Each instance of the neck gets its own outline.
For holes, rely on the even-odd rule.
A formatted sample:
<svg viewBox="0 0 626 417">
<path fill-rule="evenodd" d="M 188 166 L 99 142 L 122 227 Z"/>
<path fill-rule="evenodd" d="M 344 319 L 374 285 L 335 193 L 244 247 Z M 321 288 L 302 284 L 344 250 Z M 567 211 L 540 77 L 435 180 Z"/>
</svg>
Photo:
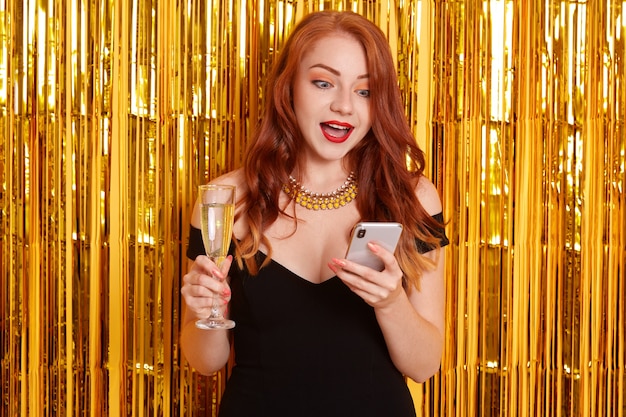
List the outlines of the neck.
<svg viewBox="0 0 626 417">
<path fill-rule="evenodd" d="M 333 191 L 343 184 L 350 175 L 350 172 L 345 170 L 341 167 L 337 169 L 324 165 L 325 166 L 311 167 L 294 172 L 292 175 L 302 185 L 313 192 L 323 193 Z"/>
</svg>

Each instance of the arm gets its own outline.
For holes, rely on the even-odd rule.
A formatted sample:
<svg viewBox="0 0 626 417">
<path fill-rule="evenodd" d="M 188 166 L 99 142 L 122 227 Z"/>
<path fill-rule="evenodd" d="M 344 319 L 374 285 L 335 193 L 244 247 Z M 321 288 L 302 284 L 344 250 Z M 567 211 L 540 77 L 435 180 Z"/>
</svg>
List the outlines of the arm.
<svg viewBox="0 0 626 417">
<path fill-rule="evenodd" d="M 393 254 L 381 247 L 370 243 L 369 248 L 382 259 L 386 268 L 381 272 L 376 271 L 343 259 L 334 259 L 330 266 L 346 285 L 373 307 L 392 359 L 398 370 L 415 381 L 423 382 L 439 370 L 443 347 L 444 315 L 444 300 L 445 290 L 443 277 L 444 269 L 444 249 L 437 249 L 425 255 L 436 261 L 436 269 L 423 273 L 420 289 L 412 288 L 408 295 L 402 286 L 402 273 Z M 425 181 L 418 187 L 417 194 L 424 207 L 430 214 L 441 212 L 441 205 L 436 188 L 429 182 Z"/>
<path fill-rule="evenodd" d="M 436 269 L 422 275 L 420 291 L 414 287 L 409 296 L 401 287 L 397 294 L 379 307 L 375 307 L 376 316 L 386 341 L 393 362 L 401 372 L 417 382 L 424 382 L 439 370 L 443 348 L 444 310 L 444 298 L 445 290 L 443 282 L 444 256 L 442 248 L 427 254 L 434 257 L 434 252 L 439 251 Z M 384 256 L 393 255 L 387 252 Z"/>
</svg>

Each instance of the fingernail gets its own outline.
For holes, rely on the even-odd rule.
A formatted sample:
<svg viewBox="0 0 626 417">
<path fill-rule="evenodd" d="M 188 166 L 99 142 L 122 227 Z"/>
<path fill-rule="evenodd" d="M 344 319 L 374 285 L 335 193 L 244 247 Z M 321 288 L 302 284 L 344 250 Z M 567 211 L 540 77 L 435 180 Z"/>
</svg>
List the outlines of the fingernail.
<svg viewBox="0 0 626 417">
<path fill-rule="evenodd" d="M 340 259 L 334 258 L 332 258 L 332 262 L 336 265 L 340 267 L 344 267 L 345 266 L 345 262 Z"/>
<path fill-rule="evenodd" d="M 328 267 L 335 273 L 336 273 L 338 269 L 331 263 L 328 263 Z"/>
<path fill-rule="evenodd" d="M 377 253 L 379 249 L 377 245 L 371 242 L 368 242 L 368 247 L 372 252 Z"/>
</svg>

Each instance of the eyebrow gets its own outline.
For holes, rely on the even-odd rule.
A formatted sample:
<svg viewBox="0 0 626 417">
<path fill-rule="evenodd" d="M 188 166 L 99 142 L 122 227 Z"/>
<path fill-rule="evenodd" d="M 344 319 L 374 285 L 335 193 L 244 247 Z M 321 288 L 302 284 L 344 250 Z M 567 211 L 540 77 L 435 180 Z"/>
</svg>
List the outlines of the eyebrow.
<svg viewBox="0 0 626 417">
<path fill-rule="evenodd" d="M 314 64 L 308 69 L 317 68 L 321 68 L 326 70 L 337 76 L 341 75 L 340 72 L 333 68 L 323 64 Z M 369 78 L 369 74 L 358 75 L 357 79 L 362 79 Z"/>
</svg>

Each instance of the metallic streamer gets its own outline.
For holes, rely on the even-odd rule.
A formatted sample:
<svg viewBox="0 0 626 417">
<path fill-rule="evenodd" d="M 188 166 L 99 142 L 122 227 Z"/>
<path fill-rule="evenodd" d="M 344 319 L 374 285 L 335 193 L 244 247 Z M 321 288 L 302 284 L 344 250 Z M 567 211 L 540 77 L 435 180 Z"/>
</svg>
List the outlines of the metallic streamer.
<svg viewBox="0 0 626 417">
<path fill-rule="evenodd" d="M 486 415 L 621 415 L 624 411 L 623 373 L 610 371 L 624 368 L 623 341 L 607 334 L 609 316 L 617 334 L 623 335 L 623 304 L 617 294 L 623 290 L 624 250 L 622 229 L 611 227 L 606 218 L 624 219 L 623 199 L 612 190 L 623 188 L 623 138 L 613 134 L 623 124 L 622 45 L 618 35 L 623 30 L 622 3 L 484 1 L 480 3 L 435 3 L 437 20 L 449 30 L 436 35 L 442 48 L 435 48 L 435 67 L 440 69 L 435 88 L 435 139 L 444 142 L 444 197 L 451 222 L 451 234 L 458 236 L 451 250 L 459 262 L 448 294 L 457 302 L 449 310 L 449 326 L 458 339 L 449 343 L 442 370 L 455 369 L 462 374 L 462 384 L 444 385 L 449 415 L 474 415 L 477 408 Z M 607 378 L 614 391 L 604 389 Z M 611 352 L 620 352 L 608 361 Z"/>
<path fill-rule="evenodd" d="M 227 2 L 194 0 L 179 2 L 61 0 L 0 3 L 0 415 L 185 416 L 215 414 L 229 370 L 204 378 L 188 367 L 178 348 L 181 276 L 186 267 L 184 248 L 196 186 L 238 166 L 249 138 L 265 104 L 263 79 L 295 22 L 311 11 L 326 9 L 351 10 L 368 16 L 386 33 L 393 49 L 410 124 L 429 157 L 427 171 L 441 190 L 452 244 L 447 249 L 446 345 L 441 372 L 426 384 L 410 384 L 419 415 L 584 416 L 618 417 L 626 414 L 626 317 L 625 286 L 626 210 L 624 200 L 626 84 L 624 80 L 626 9 L 616 0 L 522 2 L 518 0 L 448 1 L 277 1 Z"/>
</svg>

